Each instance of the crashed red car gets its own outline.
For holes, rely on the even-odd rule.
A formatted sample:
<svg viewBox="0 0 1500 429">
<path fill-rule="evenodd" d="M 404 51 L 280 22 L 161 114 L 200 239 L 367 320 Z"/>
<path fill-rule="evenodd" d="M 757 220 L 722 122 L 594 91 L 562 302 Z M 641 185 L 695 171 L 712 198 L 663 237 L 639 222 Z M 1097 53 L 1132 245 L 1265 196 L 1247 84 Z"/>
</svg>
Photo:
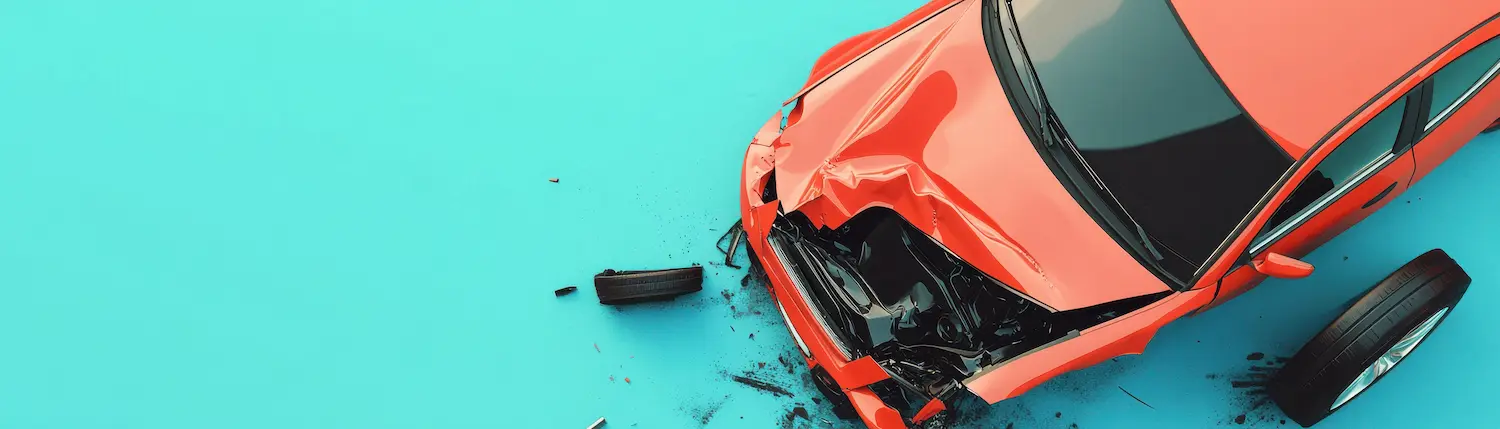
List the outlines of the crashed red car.
<svg viewBox="0 0 1500 429">
<path fill-rule="evenodd" d="M 1500 65 L 1500 6 L 1492 2 L 1452 1 L 1433 6 L 1390 1 L 1106 1 L 1084 7 L 1032 0 L 939 0 L 926 5 L 888 27 L 860 34 L 834 46 L 817 61 L 808 82 L 757 133 L 746 152 L 741 186 L 742 222 L 751 250 L 817 382 L 844 413 L 878 429 L 900 428 L 934 422 L 959 395 L 975 395 L 991 403 L 1019 395 L 1052 377 L 1142 349 L 1162 325 L 1236 297 L 1268 277 L 1305 278 L 1314 268 L 1297 259 L 1383 206 L 1500 118 L 1500 90 L 1489 84 Z M 1342 317 L 1382 314 L 1392 327 L 1330 325 L 1328 335 L 1353 341 L 1363 334 L 1380 347 L 1332 364 L 1315 340 L 1288 363 L 1325 369 L 1286 384 L 1277 400 L 1297 422 L 1309 426 L 1360 393 L 1426 337 L 1468 287 L 1468 276 L 1436 249 L 1384 280 Z M 1312 404 L 1294 411 L 1287 402 Z"/>
</svg>

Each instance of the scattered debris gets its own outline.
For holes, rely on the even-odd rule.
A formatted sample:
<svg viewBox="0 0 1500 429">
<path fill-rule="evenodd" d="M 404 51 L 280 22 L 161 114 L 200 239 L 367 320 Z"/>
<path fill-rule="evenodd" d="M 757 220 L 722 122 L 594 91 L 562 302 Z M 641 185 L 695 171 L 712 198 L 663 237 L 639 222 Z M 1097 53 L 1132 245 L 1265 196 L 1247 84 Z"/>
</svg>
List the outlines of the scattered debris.
<svg viewBox="0 0 1500 429">
<path fill-rule="evenodd" d="M 1154 410 L 1154 407 L 1144 401 L 1135 395 L 1123 388 L 1123 386 L 1117 386 L 1120 390 L 1132 398 L 1149 408 Z"/>
<path fill-rule="evenodd" d="M 559 183 L 559 178 L 549 178 L 548 181 L 552 183 Z M 602 419 L 601 420 L 602 422 Z"/>
<path fill-rule="evenodd" d="M 606 418 L 601 417 L 586 429 L 598 429 L 603 427 L 606 423 Z"/>
<path fill-rule="evenodd" d="M 706 409 L 700 417 L 699 421 L 701 425 L 707 425 L 712 419 L 719 409 L 723 404 L 723 401 L 713 405 Z"/>
<path fill-rule="evenodd" d="M 762 368 L 761 369 L 765 368 L 766 364 L 765 362 L 758 362 L 758 368 Z"/>
<path fill-rule="evenodd" d="M 1343 256 L 1343 260 L 1345 261 L 1349 260 L 1349 256 L 1345 255 L 1347 256 Z"/>
<path fill-rule="evenodd" d="M 747 376 L 733 375 L 730 377 L 734 381 L 762 391 L 770 393 L 776 396 L 780 396 L 793 397 L 793 393 L 782 387 L 769 382 L 750 377 L 747 373 Z"/>
<path fill-rule="evenodd" d="M 1253 361 L 1257 361 L 1262 359 L 1265 357 L 1264 353 L 1258 352 L 1253 352 L 1247 356 L 1246 360 Z"/>
<path fill-rule="evenodd" d="M 743 267 L 735 264 L 734 261 L 737 250 L 740 246 L 745 235 L 742 223 L 742 221 L 737 221 L 716 241 L 716 246 L 725 256 L 723 265 L 741 270 Z M 727 239 L 728 243 L 727 247 L 723 244 Z"/>
<path fill-rule="evenodd" d="M 568 287 L 561 288 L 554 291 L 556 297 L 561 297 L 572 293 L 577 290 L 577 286 L 566 286 Z"/>
<path fill-rule="evenodd" d="M 753 340 L 755 339 L 755 335 L 754 333 L 750 333 L 748 337 L 749 339 Z"/>
<path fill-rule="evenodd" d="M 615 378 L 612 374 L 611 376 L 610 374 L 609 379 L 611 382 L 615 381 Z"/>
<path fill-rule="evenodd" d="M 1262 387 L 1265 385 L 1265 381 L 1254 380 L 1235 380 L 1231 382 L 1231 387 L 1236 388 L 1249 388 Z"/>
<path fill-rule="evenodd" d="M 1221 425 L 1238 425 L 1275 422 L 1280 413 L 1273 411 L 1272 401 L 1267 391 L 1268 387 L 1276 372 L 1281 369 L 1279 364 L 1269 364 L 1263 367 L 1261 362 L 1285 362 L 1286 358 L 1277 356 L 1260 356 L 1248 368 L 1247 372 L 1234 375 L 1219 375 L 1218 378 L 1229 379 L 1231 387 L 1238 390 L 1238 397 L 1234 399 L 1241 413 L 1222 421 Z"/>
<path fill-rule="evenodd" d="M 699 427 L 706 427 L 718 414 L 729 399 L 731 395 L 725 394 L 722 398 L 712 399 L 705 401 L 693 401 L 695 402 L 680 409 L 687 412 L 690 418 L 699 423 Z M 739 418 L 743 419 L 743 415 Z"/>
<path fill-rule="evenodd" d="M 799 418 L 806 420 L 810 420 L 808 412 L 805 408 L 801 406 L 797 406 L 790 410 L 785 417 L 785 420 L 789 422 Z"/>
<path fill-rule="evenodd" d="M 787 373 L 791 374 L 795 373 L 796 366 L 792 362 L 792 361 L 787 359 L 785 355 L 778 355 L 777 359 L 780 364 L 785 368 Z"/>
</svg>

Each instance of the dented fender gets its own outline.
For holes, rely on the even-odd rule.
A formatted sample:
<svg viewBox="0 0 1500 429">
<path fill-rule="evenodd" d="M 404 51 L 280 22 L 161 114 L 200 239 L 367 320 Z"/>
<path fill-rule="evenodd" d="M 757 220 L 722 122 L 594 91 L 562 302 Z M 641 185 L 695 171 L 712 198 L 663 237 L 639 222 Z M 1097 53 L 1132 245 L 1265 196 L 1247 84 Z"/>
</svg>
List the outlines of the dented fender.
<svg viewBox="0 0 1500 429">
<path fill-rule="evenodd" d="M 1026 134 L 1007 100 L 983 40 L 980 1 L 964 0 L 932 10 L 899 34 L 800 96 L 784 130 L 769 141 L 771 151 L 754 147 L 754 176 L 768 168 L 757 160 L 766 157 L 775 174 L 775 191 L 783 212 L 802 212 L 818 227 L 837 228 L 866 209 L 880 207 L 892 210 L 976 268 L 1053 310 L 1072 310 L 1170 290 L 1166 284 L 1139 263 L 1084 210 L 1051 171 Z M 762 186 L 760 176 L 751 186 Z"/>
<path fill-rule="evenodd" d="M 746 243 L 765 264 L 765 271 L 770 280 L 768 286 L 785 316 L 794 336 L 803 340 L 812 356 L 804 356 L 809 367 L 815 362 L 822 365 L 843 390 L 860 388 L 891 378 L 869 355 L 851 361 L 842 357 L 829 333 L 822 329 L 808 305 L 809 300 L 793 287 L 782 287 L 793 282 L 769 247 L 768 238 L 772 224 L 778 214 L 779 201 L 762 202 L 759 197 L 766 177 L 772 172 L 775 164 L 771 148 L 756 142 L 774 141 L 778 132 L 781 115 L 778 111 L 763 126 L 747 149 L 741 188 L 741 216 L 746 235 Z"/>
<path fill-rule="evenodd" d="M 933 0 L 888 26 L 861 33 L 849 38 L 832 47 L 818 58 L 805 85 L 795 94 L 784 102 L 783 106 L 789 104 L 853 62 L 857 61 L 887 42 L 903 34 L 912 28 L 962 1 L 963 0 Z"/>
<path fill-rule="evenodd" d="M 1047 380 L 1067 372 L 1088 367 L 1118 356 L 1140 354 L 1162 326 L 1186 315 L 1211 301 L 1213 297 L 1212 288 L 1203 288 L 1174 294 L 1129 314 L 1083 331 L 1077 336 L 1033 351 L 1004 363 L 983 370 L 964 382 L 970 391 L 991 404 L 1021 395 Z"/>
</svg>

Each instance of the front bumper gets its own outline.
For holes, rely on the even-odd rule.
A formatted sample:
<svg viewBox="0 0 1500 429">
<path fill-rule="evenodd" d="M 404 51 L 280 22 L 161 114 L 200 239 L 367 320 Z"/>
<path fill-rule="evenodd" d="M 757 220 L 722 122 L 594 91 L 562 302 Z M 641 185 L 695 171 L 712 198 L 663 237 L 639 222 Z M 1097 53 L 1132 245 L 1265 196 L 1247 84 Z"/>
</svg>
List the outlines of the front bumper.
<svg viewBox="0 0 1500 429">
<path fill-rule="evenodd" d="M 810 303 L 806 290 L 800 290 L 775 249 L 770 246 L 769 233 L 778 214 L 778 203 L 765 204 L 760 199 L 764 178 L 774 170 L 772 142 L 778 137 L 782 115 L 778 110 L 765 124 L 751 143 L 746 155 L 741 186 L 741 215 L 752 255 L 767 277 L 767 284 L 794 337 L 799 340 L 808 368 L 825 372 L 849 400 L 858 416 L 872 429 L 906 429 L 906 421 L 897 410 L 888 405 L 872 390 L 871 385 L 891 378 L 869 355 L 850 359 L 830 331 L 824 328 L 825 322 Z"/>
</svg>

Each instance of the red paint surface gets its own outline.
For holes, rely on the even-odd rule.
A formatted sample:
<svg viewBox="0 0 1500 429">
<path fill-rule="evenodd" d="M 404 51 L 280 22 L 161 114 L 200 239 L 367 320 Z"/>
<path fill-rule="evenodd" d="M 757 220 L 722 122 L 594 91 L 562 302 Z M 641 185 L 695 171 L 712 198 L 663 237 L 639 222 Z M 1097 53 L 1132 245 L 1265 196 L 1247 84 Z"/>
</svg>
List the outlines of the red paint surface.
<svg viewBox="0 0 1500 429">
<path fill-rule="evenodd" d="M 828 50 L 815 63 L 805 86 L 786 102 L 789 103 L 810 90 L 821 82 L 839 71 L 845 66 L 862 57 L 878 47 L 917 25 L 959 2 L 959 0 L 932 0 L 890 25 L 854 36 L 841 42 Z"/>
<path fill-rule="evenodd" d="M 1232 93 L 1259 124 L 1282 139 L 1293 157 L 1299 157 L 1350 114 L 1375 95 L 1450 42 L 1496 13 L 1500 6 L 1493 1 L 1443 1 L 1418 7 L 1409 1 L 1391 0 L 1328 1 L 1270 0 L 1247 2 L 1204 0 L 1178 1 L 1172 2 L 1194 40 Z"/>
<path fill-rule="evenodd" d="M 1314 267 L 1310 264 L 1275 252 L 1266 252 L 1252 260 L 1252 266 L 1257 272 L 1271 277 L 1284 278 L 1304 278 L 1314 273 Z"/>
<path fill-rule="evenodd" d="M 943 401 L 937 398 L 934 398 L 929 401 L 917 412 L 913 418 L 913 422 L 922 422 L 947 409 Z"/>
<path fill-rule="evenodd" d="M 882 402 L 880 398 L 868 388 L 863 387 L 846 391 L 860 417 L 870 429 L 902 429 L 906 428 L 902 418 L 899 413 Z"/>
</svg>

